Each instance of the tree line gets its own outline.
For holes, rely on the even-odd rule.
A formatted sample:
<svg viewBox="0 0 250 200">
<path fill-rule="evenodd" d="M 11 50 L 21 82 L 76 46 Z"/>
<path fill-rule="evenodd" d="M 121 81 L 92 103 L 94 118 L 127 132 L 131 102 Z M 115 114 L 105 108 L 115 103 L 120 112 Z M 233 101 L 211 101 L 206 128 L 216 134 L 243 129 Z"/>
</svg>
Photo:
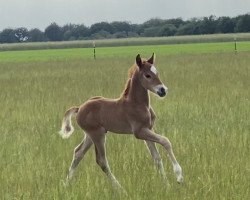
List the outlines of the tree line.
<svg viewBox="0 0 250 200">
<path fill-rule="evenodd" d="M 23 27 L 14 29 L 10 28 L 6 28 L 0 32 L 0 43 L 36 42 L 49 41 L 64 41 L 77 40 L 100 39 L 118 38 L 141 37 L 157 37 L 166 36 L 189 35 L 211 34 L 220 33 L 229 33 L 250 32 L 250 14 L 246 14 L 235 17 L 216 17 L 212 15 L 208 17 L 198 18 L 194 18 L 187 20 L 183 20 L 182 18 L 166 19 L 159 19 L 157 18 L 151 19 L 141 24 L 134 24 L 124 21 L 117 21 L 109 23 L 107 22 L 102 22 L 96 23 L 88 27 L 83 24 L 68 24 L 61 26 L 55 23 L 52 23 L 42 31 L 37 28 L 28 30 L 27 28 Z"/>
</svg>

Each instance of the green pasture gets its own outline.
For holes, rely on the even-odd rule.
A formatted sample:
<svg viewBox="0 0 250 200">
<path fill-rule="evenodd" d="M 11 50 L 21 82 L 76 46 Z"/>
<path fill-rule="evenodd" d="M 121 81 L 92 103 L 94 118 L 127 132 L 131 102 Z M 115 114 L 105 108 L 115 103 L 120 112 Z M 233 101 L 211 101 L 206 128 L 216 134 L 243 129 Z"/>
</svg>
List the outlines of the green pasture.
<svg viewBox="0 0 250 200">
<path fill-rule="evenodd" d="M 178 36 L 162 37 L 147 37 L 131 38 L 109 39 L 89 40 L 66 41 L 54 42 L 28 42 L 18 43 L 0 44 L 0 51 L 26 50 L 52 49 L 78 48 L 92 48 L 94 41 L 97 47 L 107 47 L 130 46 L 161 45 L 178 44 L 182 44 L 205 43 L 231 42 L 232 42 L 236 39 L 237 42 L 250 41 L 250 33 L 232 33 L 230 34 L 219 34 L 197 35 Z"/>
<path fill-rule="evenodd" d="M 209 43 L 187 44 L 161 45 L 138 46 L 116 47 L 102 47 L 96 48 L 96 55 L 97 59 L 102 59 L 105 57 L 109 57 L 112 59 L 116 57 L 124 59 L 129 56 L 132 59 L 139 53 L 145 56 L 154 52 L 155 52 L 157 56 L 172 55 L 194 54 L 207 53 L 213 53 L 234 52 L 235 44 L 232 42 L 227 42 L 223 43 Z M 14 62 L 18 63 L 23 62 L 46 62 L 69 61 L 77 59 L 93 59 L 93 48 L 76 48 L 74 49 L 60 49 L 40 50 L 14 51 L 10 51 L 0 52 L 0 63 Z M 250 42 L 237 42 L 237 50 L 238 52 L 250 50 Z"/>
<path fill-rule="evenodd" d="M 220 43 L 176 45 L 113 47 L 97 48 L 97 60 L 92 59 L 92 49 L 73 49 L 0 52 L 0 172 L 0 199 L 54 199 L 58 200 L 99 199 L 129 199 L 133 200 L 172 199 L 240 199 L 250 199 L 250 62 L 250 42 L 242 42 L 237 45 L 239 50 L 235 54 L 233 43 Z M 134 62 L 135 57 L 139 52 L 144 57 L 150 57 L 153 51 L 157 54 L 156 65 L 162 80 L 169 88 L 169 95 L 162 100 L 151 94 L 151 102 L 157 116 L 155 131 L 168 137 L 172 143 L 176 157 L 183 169 L 185 182 L 182 186 L 177 183 L 171 165 L 163 148 L 158 146 L 168 178 L 168 182 L 164 181 L 156 171 L 150 155 L 143 142 L 136 139 L 131 135 L 125 135 L 107 134 L 107 155 L 111 169 L 116 177 L 127 191 L 128 196 L 119 195 L 113 192 L 109 182 L 95 162 L 94 148 L 92 147 L 78 167 L 75 178 L 69 187 L 65 188 L 63 183 L 72 159 L 73 149 L 82 141 L 83 133 L 73 120 L 75 131 L 69 140 L 64 140 L 58 135 L 65 110 L 74 105 L 79 105 L 91 97 L 100 95 L 112 98 L 118 97 L 123 89 L 127 79 L 127 70 Z"/>
</svg>

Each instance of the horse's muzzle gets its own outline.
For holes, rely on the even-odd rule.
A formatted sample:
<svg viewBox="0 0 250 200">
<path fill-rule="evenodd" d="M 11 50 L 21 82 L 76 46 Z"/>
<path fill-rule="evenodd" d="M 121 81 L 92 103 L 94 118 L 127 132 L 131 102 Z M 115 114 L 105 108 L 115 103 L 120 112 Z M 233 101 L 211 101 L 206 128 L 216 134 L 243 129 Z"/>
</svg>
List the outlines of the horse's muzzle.
<svg viewBox="0 0 250 200">
<path fill-rule="evenodd" d="M 160 97 L 164 97 L 165 96 L 167 92 L 165 88 L 163 87 L 161 87 L 157 92 L 157 93 Z"/>
</svg>

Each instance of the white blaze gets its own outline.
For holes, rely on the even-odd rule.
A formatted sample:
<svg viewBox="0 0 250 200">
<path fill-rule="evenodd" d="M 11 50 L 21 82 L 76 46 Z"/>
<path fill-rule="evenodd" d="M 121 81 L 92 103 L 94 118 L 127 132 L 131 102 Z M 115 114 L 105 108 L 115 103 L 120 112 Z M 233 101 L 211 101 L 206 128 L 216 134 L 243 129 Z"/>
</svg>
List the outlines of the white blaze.
<svg viewBox="0 0 250 200">
<path fill-rule="evenodd" d="M 152 65 L 150 69 L 154 74 L 157 74 L 157 71 L 154 65 Z"/>
</svg>

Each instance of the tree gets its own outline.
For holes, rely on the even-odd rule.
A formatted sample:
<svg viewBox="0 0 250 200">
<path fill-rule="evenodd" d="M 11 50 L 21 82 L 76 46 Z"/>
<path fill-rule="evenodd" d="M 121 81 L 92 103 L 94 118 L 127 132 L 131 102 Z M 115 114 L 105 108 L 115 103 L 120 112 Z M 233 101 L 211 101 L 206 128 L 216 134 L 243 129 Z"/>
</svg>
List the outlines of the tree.
<svg viewBox="0 0 250 200">
<path fill-rule="evenodd" d="M 64 41 L 74 40 L 77 39 L 73 36 L 72 31 L 73 30 L 68 30 L 64 32 L 62 37 Z"/>
<path fill-rule="evenodd" d="M 77 25 L 73 28 L 72 32 L 72 36 L 76 38 L 77 39 L 82 39 L 90 36 L 91 34 L 89 28 L 87 27 L 83 24 L 79 25 Z"/>
<path fill-rule="evenodd" d="M 180 26 L 181 27 L 177 30 L 176 35 L 192 35 L 194 32 L 194 24 L 192 23 L 187 23 L 187 24 Z"/>
<path fill-rule="evenodd" d="M 141 24 L 134 24 L 124 21 L 104 22 L 96 23 L 89 27 L 88 27 L 83 24 L 67 24 L 61 27 L 55 23 L 50 24 L 43 32 L 38 29 L 32 29 L 28 31 L 27 28 L 23 27 L 15 29 L 8 28 L 0 32 L 0 43 L 7 43 L 22 42 L 26 41 L 30 42 L 47 41 L 51 41 L 91 39 L 115 38 L 138 37 L 155 37 L 179 35 L 194 35 L 205 34 L 222 33 L 245 32 L 250 32 L 250 13 L 238 16 L 233 18 L 227 17 L 221 17 L 217 18 L 212 15 L 208 17 L 198 18 L 194 18 L 184 21 L 182 18 L 166 19 L 153 18 Z"/>
<path fill-rule="evenodd" d="M 116 32 L 125 32 L 127 33 L 132 30 L 131 25 L 127 22 L 121 22 L 115 21 L 117 22 L 113 22 L 110 24 L 113 28 L 113 31 Z"/>
<path fill-rule="evenodd" d="M 200 28 L 201 34 L 211 34 L 215 33 L 216 27 L 215 16 L 210 15 L 212 16 L 208 17 L 204 17 L 201 24 Z"/>
<path fill-rule="evenodd" d="M 127 36 L 127 35 L 126 31 L 117 31 L 119 32 L 115 32 L 113 35 L 114 38 L 126 38 Z"/>
<path fill-rule="evenodd" d="M 227 17 L 219 17 L 217 21 L 216 32 L 223 33 L 233 33 L 235 28 L 235 24 L 233 20 L 231 18 Z"/>
<path fill-rule="evenodd" d="M 172 24 L 166 24 L 159 28 L 159 30 L 157 34 L 157 36 L 172 36 L 176 34 L 177 30 L 177 28 Z"/>
<path fill-rule="evenodd" d="M 111 34 L 109 32 L 102 30 L 98 32 L 91 35 L 91 38 L 94 39 L 100 39 L 111 38 Z"/>
<path fill-rule="evenodd" d="M 239 16 L 238 19 L 236 26 L 236 31 L 239 32 L 250 32 L 250 14 L 246 14 L 246 15 Z"/>
<path fill-rule="evenodd" d="M 160 30 L 160 27 L 158 26 L 154 26 L 156 27 L 150 27 L 145 29 L 142 35 L 142 36 L 147 37 L 157 37 Z"/>
<path fill-rule="evenodd" d="M 96 23 L 91 26 L 90 29 L 91 34 L 93 34 L 97 33 L 101 31 L 105 31 L 111 33 L 109 34 L 113 34 L 114 32 L 114 28 L 109 23 L 105 22 L 99 22 L 101 23 Z"/>
<path fill-rule="evenodd" d="M 183 18 L 176 18 L 174 19 L 170 19 L 166 20 L 166 24 L 171 24 L 175 26 L 177 28 L 178 28 L 182 25 L 186 23 L 181 19 Z"/>
<path fill-rule="evenodd" d="M 70 38 L 72 38 L 76 39 L 72 36 L 72 32 L 74 28 L 76 25 L 74 24 L 67 24 L 62 27 L 61 28 L 62 40 L 67 41 L 72 39 Z"/>
<path fill-rule="evenodd" d="M 193 29 L 189 31 L 193 32 L 189 35 L 193 34 L 191 35 L 197 35 L 202 34 L 203 27 L 202 26 L 203 22 L 202 19 L 198 18 L 192 18 L 188 21 L 186 21 L 186 24 L 189 24 L 190 29 Z"/>
<path fill-rule="evenodd" d="M 145 28 L 154 27 L 158 27 L 166 23 L 166 20 L 161 19 L 157 18 L 153 18 L 143 23 L 142 26 Z"/>
<path fill-rule="evenodd" d="M 45 37 L 43 32 L 36 28 L 35 29 L 31 29 L 28 33 L 28 41 L 33 42 L 38 42 L 45 41 Z"/>
<path fill-rule="evenodd" d="M 139 32 L 136 32 L 145 36 L 147 36 L 148 35 L 152 37 L 157 36 L 170 36 L 175 34 L 177 30 L 176 26 L 177 27 L 178 27 L 182 24 L 184 24 L 184 22 L 181 18 L 164 20 L 162 19 L 157 18 L 153 18 L 145 22 L 141 25 L 139 25 Z M 152 31 L 156 30 L 155 31 L 155 32 Z"/>
<path fill-rule="evenodd" d="M 45 36 L 51 41 L 61 41 L 62 39 L 62 32 L 61 27 L 59 27 L 56 23 L 52 23 L 52 24 L 48 26 L 45 30 Z"/>
<path fill-rule="evenodd" d="M 15 31 L 12 29 L 5 29 L 1 32 L 0 37 L 0 42 L 3 43 L 13 43 L 18 42 L 18 40 L 16 36 L 15 35 Z"/>
<path fill-rule="evenodd" d="M 142 33 L 143 33 L 144 29 L 142 26 L 142 24 L 132 24 L 131 27 L 132 30 L 131 31 L 137 34 L 138 34 L 139 37 Z"/>
<path fill-rule="evenodd" d="M 18 28 L 14 30 L 15 37 L 17 38 L 18 42 L 24 42 L 28 40 L 28 29 L 23 27 L 19 28 Z"/>
<path fill-rule="evenodd" d="M 131 31 L 127 33 L 127 36 L 131 38 L 132 37 L 139 37 L 139 35 L 135 32 Z"/>
</svg>

